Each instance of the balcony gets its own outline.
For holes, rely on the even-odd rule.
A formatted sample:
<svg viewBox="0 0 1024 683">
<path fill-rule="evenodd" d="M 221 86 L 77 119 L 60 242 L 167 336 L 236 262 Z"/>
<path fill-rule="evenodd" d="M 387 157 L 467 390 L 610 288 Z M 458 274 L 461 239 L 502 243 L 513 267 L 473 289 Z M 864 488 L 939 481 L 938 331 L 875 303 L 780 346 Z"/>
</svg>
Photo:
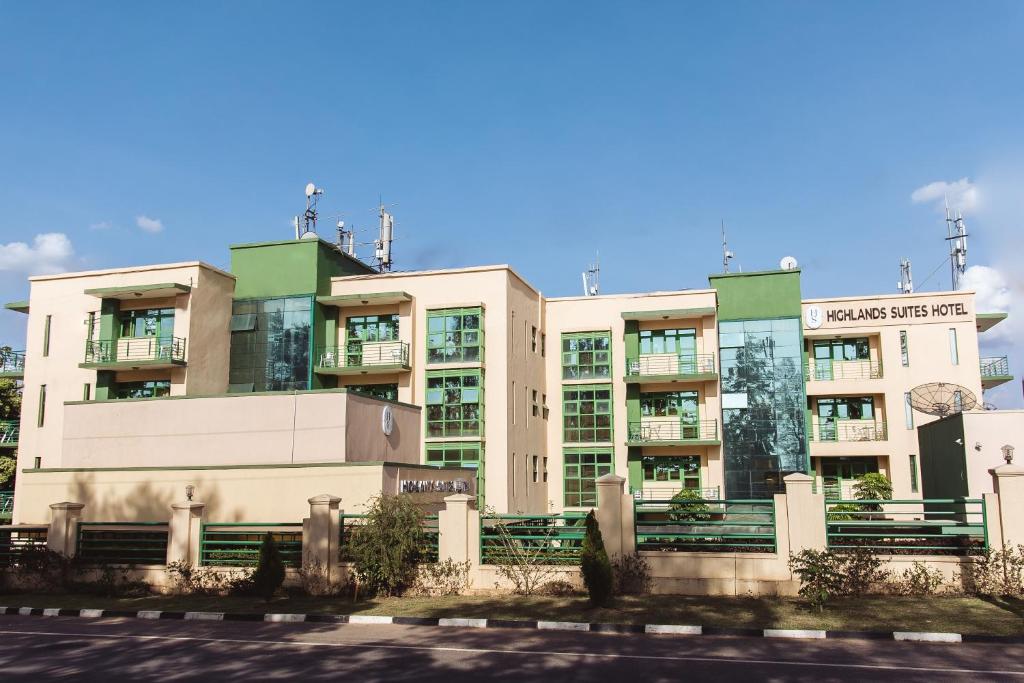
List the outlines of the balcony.
<svg viewBox="0 0 1024 683">
<path fill-rule="evenodd" d="M 717 380 L 718 372 L 714 354 L 679 355 L 675 354 L 649 354 L 627 359 L 626 383 L 696 381 Z"/>
<path fill-rule="evenodd" d="M 650 418 L 637 422 L 629 422 L 627 446 L 672 446 L 676 445 L 711 446 L 721 444 L 717 420 L 704 420 L 693 422 L 684 422 L 676 418 Z"/>
<path fill-rule="evenodd" d="M 4 449 L 17 448 L 20 434 L 20 422 L 13 420 L 0 421 L 0 449 Z"/>
<path fill-rule="evenodd" d="M 983 389 L 989 389 L 1014 379 L 1009 370 L 1007 357 L 1002 357 L 984 357 L 980 359 L 980 372 Z"/>
<path fill-rule="evenodd" d="M 151 369 L 166 369 L 186 366 L 185 355 L 186 343 L 183 338 L 171 337 L 125 337 L 116 339 L 91 340 L 86 342 L 84 362 L 79 365 L 83 368 L 101 370 Z"/>
<path fill-rule="evenodd" d="M 818 359 L 811 358 L 805 365 L 805 380 L 811 381 L 856 380 L 881 379 L 883 375 L 881 362 L 873 360 L 840 360 Z"/>
<path fill-rule="evenodd" d="M 819 422 L 812 424 L 812 441 L 827 442 L 867 442 L 884 441 L 888 439 L 886 423 L 869 420 L 841 420 L 837 422 Z"/>
<path fill-rule="evenodd" d="M 24 374 L 25 360 L 25 352 L 21 351 L 0 351 L 0 378 L 23 378 Z"/>
<path fill-rule="evenodd" d="M 315 355 L 315 373 L 331 375 L 366 375 L 405 372 L 410 370 L 409 353 L 409 344 L 401 341 L 378 341 L 376 342 L 350 342 L 347 346 L 321 348 Z"/>
<path fill-rule="evenodd" d="M 630 490 L 635 501 L 671 501 L 673 497 L 684 490 L 678 483 L 674 486 L 656 482 L 645 481 L 642 487 Z M 720 500 L 720 488 L 716 487 L 690 488 L 684 489 L 694 493 L 702 500 Z"/>
</svg>

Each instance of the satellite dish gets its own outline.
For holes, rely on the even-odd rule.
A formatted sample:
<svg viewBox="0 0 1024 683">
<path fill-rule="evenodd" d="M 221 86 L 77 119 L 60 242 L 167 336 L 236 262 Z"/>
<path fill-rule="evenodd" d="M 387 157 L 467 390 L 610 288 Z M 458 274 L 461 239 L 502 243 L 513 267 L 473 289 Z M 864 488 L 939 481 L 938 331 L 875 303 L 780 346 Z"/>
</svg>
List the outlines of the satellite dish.
<svg viewBox="0 0 1024 683">
<path fill-rule="evenodd" d="M 314 183 L 311 182 L 306 185 L 305 189 L 305 193 L 307 197 L 312 197 L 316 191 L 316 187 Z"/>
<path fill-rule="evenodd" d="M 937 382 L 920 385 L 911 390 L 910 395 L 911 404 L 914 409 L 927 414 L 943 417 L 975 409 L 978 405 L 977 397 L 967 388 L 957 384 Z"/>
<path fill-rule="evenodd" d="M 792 270 L 797 269 L 798 263 L 795 257 L 789 256 L 785 256 L 780 260 L 779 265 L 780 269 L 785 270 Z"/>
<path fill-rule="evenodd" d="M 318 234 L 312 230 L 308 230 L 307 232 L 303 233 L 300 239 L 319 239 Z"/>
</svg>

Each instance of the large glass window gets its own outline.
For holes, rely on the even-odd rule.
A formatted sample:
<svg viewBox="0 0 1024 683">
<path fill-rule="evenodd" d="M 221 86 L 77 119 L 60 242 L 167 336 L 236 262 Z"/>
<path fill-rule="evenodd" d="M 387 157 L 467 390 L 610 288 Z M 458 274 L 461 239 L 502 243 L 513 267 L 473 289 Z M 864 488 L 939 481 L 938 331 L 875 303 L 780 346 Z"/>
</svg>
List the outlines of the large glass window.
<svg viewBox="0 0 1024 683">
<path fill-rule="evenodd" d="M 822 478 L 827 483 L 834 483 L 838 480 L 845 480 L 862 478 L 866 473 L 878 473 L 877 459 L 868 457 L 843 457 L 839 458 L 821 458 Z"/>
<path fill-rule="evenodd" d="M 365 384 L 349 385 L 345 387 L 348 390 L 364 394 L 384 400 L 398 401 L 398 387 L 397 383 L 383 383 L 381 384 Z"/>
<path fill-rule="evenodd" d="M 117 383 L 113 391 L 113 398 L 120 399 L 150 398 L 166 396 L 170 394 L 170 380 L 153 380 L 149 381 L 127 382 Z"/>
<path fill-rule="evenodd" d="M 481 360 L 484 341 L 482 308 L 475 308 L 434 310 L 427 313 L 427 363 L 476 362 Z"/>
<path fill-rule="evenodd" d="M 839 397 L 837 398 L 822 398 L 817 400 L 817 409 L 819 417 L 826 418 L 855 420 L 860 419 L 874 419 L 873 398 L 869 397 Z"/>
<path fill-rule="evenodd" d="M 564 471 L 563 486 L 564 487 L 564 507 L 581 507 L 597 505 L 596 479 L 613 471 L 613 455 L 611 449 L 573 449 L 563 452 Z"/>
<path fill-rule="evenodd" d="M 585 442 L 610 442 L 612 438 L 612 391 L 610 385 L 572 385 L 563 387 L 563 441 L 572 443 Z"/>
<path fill-rule="evenodd" d="M 666 329 L 664 330 L 641 330 L 639 334 L 640 344 L 640 351 L 641 355 L 660 354 L 675 354 L 682 357 L 694 357 L 696 353 L 696 329 Z"/>
<path fill-rule="evenodd" d="M 440 466 L 451 467 L 478 466 L 481 460 L 482 449 L 480 443 L 452 443 L 428 444 L 426 450 L 426 459 L 428 464 Z"/>
<path fill-rule="evenodd" d="M 700 456 L 644 456 L 642 460 L 643 478 L 644 482 L 655 483 L 677 483 L 681 489 L 700 489 Z"/>
<path fill-rule="evenodd" d="M 160 309 L 145 309 L 125 311 L 121 312 L 121 337 L 151 337 L 168 338 L 173 336 L 175 308 L 162 308 Z"/>
<path fill-rule="evenodd" d="M 347 340 L 352 341 L 372 342 L 377 341 L 393 341 L 398 339 L 399 319 L 398 314 L 377 315 L 350 317 L 346 318 L 346 326 Z"/>
<path fill-rule="evenodd" d="M 305 390 L 310 388 L 310 356 L 312 308 L 312 296 L 268 299 L 237 300 L 233 304 L 229 381 L 229 390 L 235 392 L 260 391 Z"/>
<path fill-rule="evenodd" d="M 674 392 L 644 393 L 640 395 L 640 408 L 642 417 L 680 417 L 682 422 L 692 424 L 698 422 L 698 391 L 678 391 Z"/>
<path fill-rule="evenodd" d="M 563 379 L 580 379 L 607 378 L 611 376 L 611 345 L 610 332 L 588 332 L 582 333 L 562 334 L 562 373 Z"/>
<path fill-rule="evenodd" d="M 432 372 L 427 373 L 426 400 L 426 424 L 428 437 L 468 436 L 478 436 L 482 434 L 483 400 L 481 373 L 477 370 L 464 371 Z"/>
<path fill-rule="evenodd" d="M 839 361 L 866 360 L 870 358 L 868 338 L 852 338 L 851 339 L 817 340 L 813 342 L 815 360 L 832 360 Z"/>
</svg>

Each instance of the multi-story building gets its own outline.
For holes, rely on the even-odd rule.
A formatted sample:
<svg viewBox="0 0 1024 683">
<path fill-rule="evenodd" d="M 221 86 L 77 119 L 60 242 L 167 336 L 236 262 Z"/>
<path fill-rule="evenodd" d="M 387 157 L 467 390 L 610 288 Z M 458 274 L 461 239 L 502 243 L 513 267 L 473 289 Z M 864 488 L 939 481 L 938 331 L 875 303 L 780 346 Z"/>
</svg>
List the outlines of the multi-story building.
<svg viewBox="0 0 1024 683">
<path fill-rule="evenodd" d="M 980 397 L 984 388 L 1010 379 L 1005 359 L 981 359 L 977 334 L 1006 316 L 976 313 L 972 292 L 801 300 L 799 270 L 711 275 L 708 289 L 548 299 L 507 265 L 381 274 L 320 239 L 232 246 L 231 274 L 200 262 L 34 277 L 29 302 L 8 306 L 28 314 L 27 351 L 10 368 L 24 377 L 15 520 L 36 522 L 53 496 L 78 496 L 132 510 L 132 497 L 148 494 L 162 503 L 170 488 L 201 482 L 237 519 L 259 518 L 265 488 L 246 488 L 246 481 L 273 481 L 299 501 L 333 487 L 361 500 L 402 478 L 474 477 L 480 504 L 504 512 L 585 509 L 596 504 L 596 478 L 611 472 L 624 476 L 639 497 L 666 498 L 686 487 L 707 498 L 761 498 L 781 489 L 783 476 L 794 471 L 814 473 L 826 491 L 845 492 L 857 477 L 876 470 L 891 477 L 897 497 L 920 497 L 921 467 L 914 428 L 932 418 L 909 408 L 909 390 L 926 382 L 956 383 Z M 399 464 L 405 471 L 353 479 L 356 463 Z M 380 434 L 380 405 L 397 426 Z"/>
</svg>

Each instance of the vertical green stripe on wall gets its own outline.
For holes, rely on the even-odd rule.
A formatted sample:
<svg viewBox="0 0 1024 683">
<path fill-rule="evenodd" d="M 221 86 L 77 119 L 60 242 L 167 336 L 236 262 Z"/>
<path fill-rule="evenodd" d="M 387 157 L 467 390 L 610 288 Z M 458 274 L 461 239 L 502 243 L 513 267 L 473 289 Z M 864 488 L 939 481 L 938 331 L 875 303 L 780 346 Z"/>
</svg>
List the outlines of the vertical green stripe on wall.
<svg viewBox="0 0 1024 683">
<path fill-rule="evenodd" d="M 639 321 L 633 320 L 626 320 L 624 323 L 624 344 L 626 359 L 628 364 L 629 359 L 635 359 L 639 357 Z"/>
<path fill-rule="evenodd" d="M 642 490 L 643 484 L 642 453 L 642 448 L 630 447 L 628 450 L 627 460 L 628 474 L 628 484 L 631 492 L 634 491 Z"/>
<path fill-rule="evenodd" d="M 641 420 L 640 401 L 640 384 L 626 384 L 626 409 L 627 423 L 639 422 Z"/>
<path fill-rule="evenodd" d="M 114 372 L 101 370 L 96 373 L 95 397 L 97 401 L 108 400 L 112 398 L 114 383 Z"/>
<path fill-rule="evenodd" d="M 118 323 L 119 311 L 119 301 L 116 299 L 102 299 L 100 312 L 101 316 L 100 320 L 99 339 L 104 340 L 111 339 L 115 339 L 119 336 L 120 326 Z"/>
</svg>

